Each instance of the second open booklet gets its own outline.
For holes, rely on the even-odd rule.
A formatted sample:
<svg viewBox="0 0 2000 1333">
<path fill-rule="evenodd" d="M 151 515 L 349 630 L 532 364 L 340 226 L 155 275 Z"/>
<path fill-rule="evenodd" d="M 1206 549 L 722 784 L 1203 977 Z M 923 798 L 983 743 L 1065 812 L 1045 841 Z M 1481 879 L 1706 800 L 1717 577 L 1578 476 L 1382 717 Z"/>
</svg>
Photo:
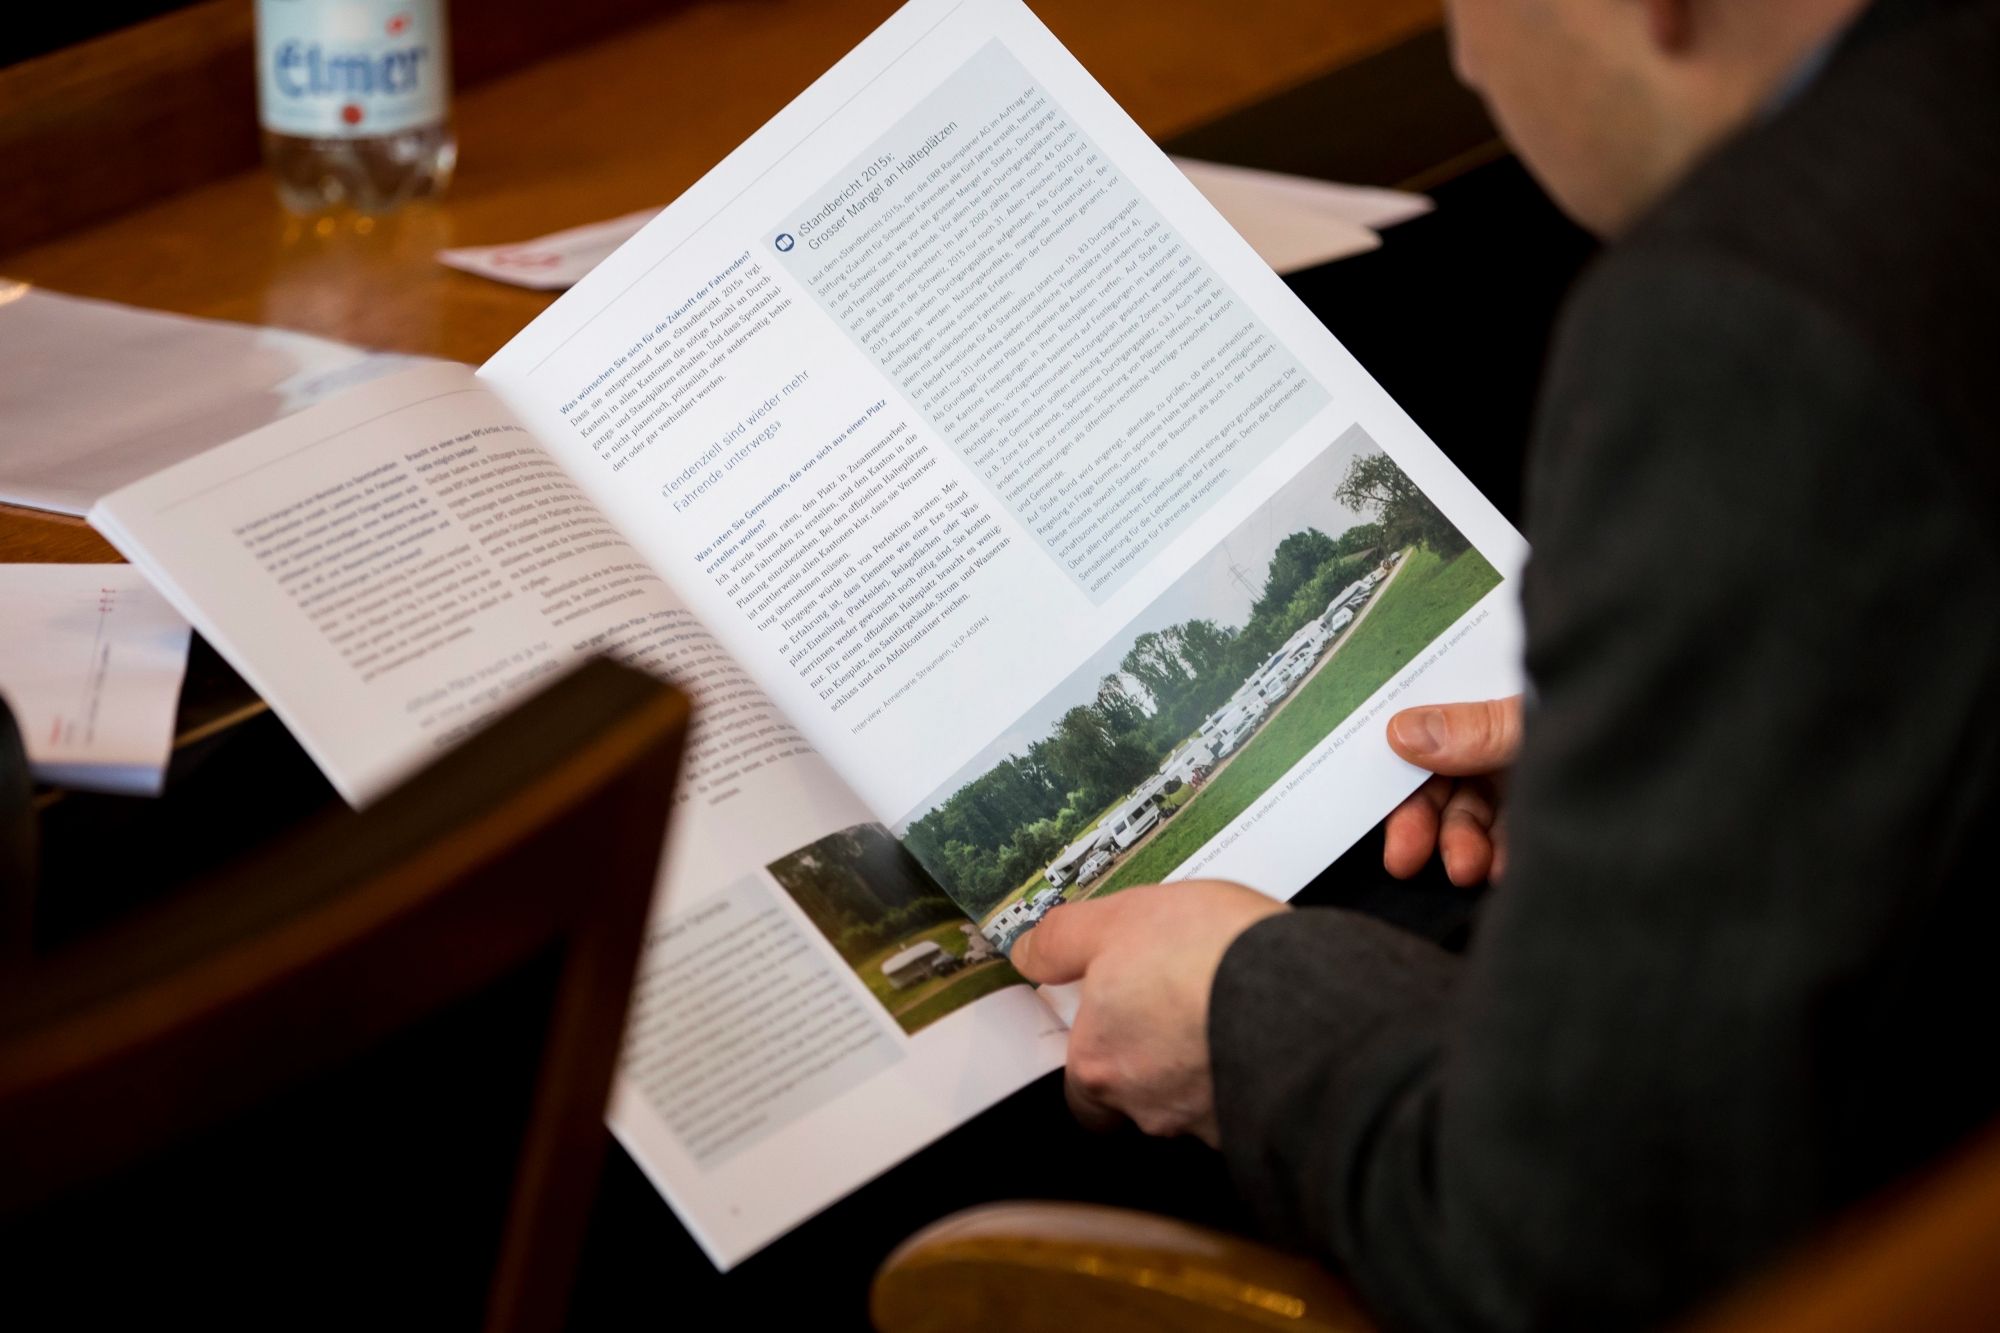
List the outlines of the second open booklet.
<svg viewBox="0 0 2000 1333">
<path fill-rule="evenodd" d="M 477 371 L 437 364 L 365 385 L 108 497 L 91 517 L 269 701 L 347 799 L 360 805 L 585 655 L 604 651 L 674 677 L 695 695 L 697 716 L 610 1117 L 615 1130 L 718 1265 L 726 1267 L 1063 1060 L 1066 1023 L 1005 961 L 1013 938 L 1053 905 L 1167 878 L 1222 875 L 1289 897 L 1385 814 L 1421 777 L 1388 751 L 1382 727 L 1391 706 L 1517 690 L 1520 539 L 1018 0 L 914 0 Z"/>
</svg>

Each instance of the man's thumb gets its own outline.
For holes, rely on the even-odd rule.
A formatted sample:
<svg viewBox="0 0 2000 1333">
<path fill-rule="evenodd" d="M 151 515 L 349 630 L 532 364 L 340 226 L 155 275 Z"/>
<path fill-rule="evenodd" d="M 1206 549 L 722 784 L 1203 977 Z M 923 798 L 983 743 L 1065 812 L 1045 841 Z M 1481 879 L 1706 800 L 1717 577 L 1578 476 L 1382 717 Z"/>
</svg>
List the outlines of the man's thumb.
<svg viewBox="0 0 2000 1333">
<path fill-rule="evenodd" d="M 1436 773 L 1452 776 L 1469 776 L 1490 773 L 1511 766 L 1519 752 L 1521 728 L 1521 696 L 1517 696 L 1482 702 L 1424 706 L 1404 710 L 1391 717 L 1386 732 L 1392 749 L 1405 760 Z"/>
</svg>

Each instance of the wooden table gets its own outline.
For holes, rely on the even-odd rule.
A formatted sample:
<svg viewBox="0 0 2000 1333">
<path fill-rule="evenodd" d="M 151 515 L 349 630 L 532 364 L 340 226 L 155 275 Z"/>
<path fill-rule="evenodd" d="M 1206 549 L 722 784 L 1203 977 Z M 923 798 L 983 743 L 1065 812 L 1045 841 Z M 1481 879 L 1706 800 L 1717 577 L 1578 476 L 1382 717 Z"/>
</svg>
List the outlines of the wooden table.
<svg viewBox="0 0 2000 1333">
<path fill-rule="evenodd" d="M 190 314 L 298 329 L 368 346 L 478 362 L 488 357 L 555 298 L 446 269 L 432 258 L 440 247 L 514 241 L 668 202 L 683 191 L 892 12 L 895 0 L 711 0 L 470 90 L 456 102 L 462 166 L 446 200 L 386 219 L 299 220 L 283 214 L 262 171 L 239 174 L 66 237 L 0 258 L 0 273 L 65 292 Z M 1036 0 L 1035 9 L 1150 135 L 1163 140 L 1440 24 L 1439 0 Z M 0 560 L 105 560 L 116 553 L 78 520 L 0 505 Z"/>
</svg>

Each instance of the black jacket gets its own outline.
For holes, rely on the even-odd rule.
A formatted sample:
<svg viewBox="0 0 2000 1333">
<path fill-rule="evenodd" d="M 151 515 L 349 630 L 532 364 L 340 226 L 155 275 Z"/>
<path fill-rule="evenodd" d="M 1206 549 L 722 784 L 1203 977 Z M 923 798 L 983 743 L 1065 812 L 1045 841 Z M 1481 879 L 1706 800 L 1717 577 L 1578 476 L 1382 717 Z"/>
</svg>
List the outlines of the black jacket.
<svg viewBox="0 0 2000 1333">
<path fill-rule="evenodd" d="M 1418 1330 L 1654 1328 L 1794 1244 L 1828 1214 L 1932 1157 L 2000 1108 L 2000 909 L 1989 863 L 2000 854 L 2000 3 L 1884 3 L 1864 14 L 1818 79 L 1787 107 L 1724 146 L 1585 275 L 1560 324 L 1531 457 L 1524 603 L 1535 700 L 1510 797 L 1511 863 L 1465 960 L 1346 912 L 1305 911 L 1263 921 L 1230 949 L 1216 982 L 1209 1027 L 1223 1147 L 1237 1181 L 1271 1232 L 1343 1268 L 1390 1327 Z"/>
</svg>

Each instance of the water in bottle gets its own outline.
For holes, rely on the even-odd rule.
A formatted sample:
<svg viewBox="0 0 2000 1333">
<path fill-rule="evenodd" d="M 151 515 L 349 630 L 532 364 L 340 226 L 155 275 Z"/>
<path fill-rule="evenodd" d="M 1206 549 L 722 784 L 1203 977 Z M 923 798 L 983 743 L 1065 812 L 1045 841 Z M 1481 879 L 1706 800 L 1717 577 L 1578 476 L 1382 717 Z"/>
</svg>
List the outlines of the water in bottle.
<svg viewBox="0 0 2000 1333">
<path fill-rule="evenodd" d="M 457 157 L 451 124 L 449 49 L 444 0 L 256 0 L 259 105 L 265 156 L 286 209 L 308 215 L 349 207 L 370 216 L 388 213 L 410 200 L 438 194 L 448 185 Z"/>
</svg>

